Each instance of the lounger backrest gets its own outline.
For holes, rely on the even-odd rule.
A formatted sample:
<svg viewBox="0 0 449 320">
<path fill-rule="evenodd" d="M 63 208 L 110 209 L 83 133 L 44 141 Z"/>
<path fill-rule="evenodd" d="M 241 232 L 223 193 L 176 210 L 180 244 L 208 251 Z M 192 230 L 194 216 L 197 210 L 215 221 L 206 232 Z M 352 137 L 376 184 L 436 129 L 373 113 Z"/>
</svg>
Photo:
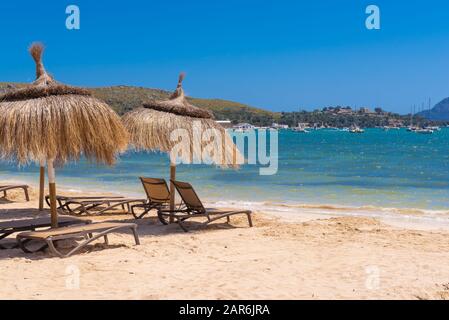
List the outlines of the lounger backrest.
<svg viewBox="0 0 449 320">
<path fill-rule="evenodd" d="M 189 183 L 171 180 L 182 199 L 184 203 L 189 210 L 201 212 L 205 212 L 205 209 L 202 203 L 197 194 L 193 188 Z"/>
<path fill-rule="evenodd" d="M 170 192 L 166 182 L 164 179 L 150 178 L 140 177 L 141 181 L 143 185 L 145 191 L 150 202 L 155 203 L 165 203 L 169 202 L 170 198 Z"/>
</svg>

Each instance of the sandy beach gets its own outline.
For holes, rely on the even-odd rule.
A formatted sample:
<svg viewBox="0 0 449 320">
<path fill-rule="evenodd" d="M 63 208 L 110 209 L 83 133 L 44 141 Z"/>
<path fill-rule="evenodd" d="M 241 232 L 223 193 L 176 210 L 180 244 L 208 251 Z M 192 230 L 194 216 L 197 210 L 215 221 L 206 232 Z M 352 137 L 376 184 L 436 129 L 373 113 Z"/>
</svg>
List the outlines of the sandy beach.
<svg viewBox="0 0 449 320">
<path fill-rule="evenodd" d="M 134 246 L 130 234 L 118 233 L 111 236 L 108 248 L 100 242 L 81 253 L 66 259 L 51 257 L 48 252 L 27 254 L 17 249 L 0 251 L 0 265 L 1 299 L 444 299 L 449 298 L 449 248 L 448 231 L 407 229 L 386 224 L 376 219 L 352 217 L 340 217 L 300 216 L 298 221 L 285 220 L 265 212 L 256 212 L 254 228 L 248 228 L 243 220 L 234 218 L 231 226 L 222 223 L 202 229 L 191 224 L 192 231 L 184 234 L 177 225 L 162 226 L 154 216 L 138 221 L 141 246 Z M 11 193 L 10 201 L 3 200 L 0 205 L 0 217 L 1 221 L 38 216 L 36 190 L 31 190 L 32 202 L 23 202 L 21 193 Z M 113 214 L 88 218 L 95 221 L 112 220 L 133 221 L 130 215 Z"/>
</svg>

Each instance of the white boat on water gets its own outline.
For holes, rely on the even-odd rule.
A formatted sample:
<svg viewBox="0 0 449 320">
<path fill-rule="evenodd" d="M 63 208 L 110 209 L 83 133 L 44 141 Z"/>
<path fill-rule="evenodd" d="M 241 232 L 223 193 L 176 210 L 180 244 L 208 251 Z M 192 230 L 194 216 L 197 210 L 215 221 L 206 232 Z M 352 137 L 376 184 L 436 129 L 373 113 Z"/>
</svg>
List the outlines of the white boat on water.
<svg viewBox="0 0 449 320">
<path fill-rule="evenodd" d="M 310 131 L 306 129 L 310 129 L 306 123 L 300 123 L 296 126 L 298 127 L 294 127 L 293 126 L 292 131 L 302 133 L 309 133 Z"/>
<path fill-rule="evenodd" d="M 304 133 L 310 133 L 310 131 L 308 131 L 306 126 L 301 125 L 298 125 L 298 126 L 291 129 L 295 132 Z"/>
<path fill-rule="evenodd" d="M 435 131 L 441 131 L 441 128 L 437 126 L 429 126 L 424 128 L 427 129 Z"/>
<path fill-rule="evenodd" d="M 292 129 L 294 132 L 305 133 L 310 133 L 310 131 L 309 131 L 304 128 L 294 128 Z"/>
<path fill-rule="evenodd" d="M 383 129 L 385 131 L 394 130 L 398 130 L 402 129 L 400 127 L 392 126 L 384 126 Z"/>
<path fill-rule="evenodd" d="M 427 128 L 423 128 L 421 129 L 422 128 L 415 130 L 416 133 L 421 134 L 433 134 L 434 132 L 434 130 Z"/>
<path fill-rule="evenodd" d="M 352 127 L 349 131 L 350 133 L 354 133 L 359 134 L 366 132 L 364 130 L 357 126 Z"/>
</svg>

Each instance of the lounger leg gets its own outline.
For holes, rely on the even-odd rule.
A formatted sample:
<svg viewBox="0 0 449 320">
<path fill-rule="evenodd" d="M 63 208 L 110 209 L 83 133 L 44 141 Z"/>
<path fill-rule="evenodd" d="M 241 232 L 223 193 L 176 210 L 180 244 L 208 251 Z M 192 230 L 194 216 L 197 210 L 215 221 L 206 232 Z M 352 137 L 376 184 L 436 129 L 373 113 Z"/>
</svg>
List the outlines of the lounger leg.
<svg viewBox="0 0 449 320">
<path fill-rule="evenodd" d="M 108 230 L 107 230 L 98 234 L 99 235 L 94 236 L 88 240 L 80 244 L 68 253 L 64 256 L 55 249 L 51 251 L 63 258 L 69 257 L 73 254 L 86 246 L 90 243 L 96 240 L 101 237 L 103 237 L 109 233 L 118 229 L 120 228 L 113 228 Z M 134 227 L 132 228 L 136 242 L 136 246 L 140 244 L 137 233 L 136 229 Z"/>
<path fill-rule="evenodd" d="M 134 228 L 131 228 L 133 233 L 136 245 L 140 245 L 140 242 L 137 231 L 137 227 L 132 227 Z"/>
<path fill-rule="evenodd" d="M 106 235 L 104 235 L 104 240 L 106 245 L 109 245 L 108 236 Z"/>
<path fill-rule="evenodd" d="M 234 211 L 236 212 L 231 212 L 225 213 L 221 215 L 215 217 L 204 223 L 204 225 L 206 225 L 214 221 L 225 218 L 225 217 L 229 219 L 230 215 L 231 216 L 239 214 L 246 214 L 248 219 L 249 226 L 252 227 L 253 227 L 252 219 L 251 214 L 250 212 L 242 211 Z M 229 222 L 231 220 L 228 220 L 228 221 Z"/>
<path fill-rule="evenodd" d="M 146 208 L 144 207 L 143 206 L 144 210 L 138 217 L 137 215 L 134 211 L 134 206 L 131 207 L 131 212 L 135 218 L 136 219 L 141 219 L 148 213 L 153 209 L 155 209 L 158 207 L 154 206 L 150 206 Z"/>
<path fill-rule="evenodd" d="M 131 208 L 131 214 L 135 217 L 133 218 L 138 219 L 138 217 L 135 212 L 135 208 L 133 205 Z"/>
<path fill-rule="evenodd" d="M 252 213 L 247 213 L 248 221 L 250 227 L 253 227 L 252 219 L 251 214 Z"/>
<path fill-rule="evenodd" d="M 66 210 L 65 208 L 65 204 L 63 204 L 61 199 L 58 198 L 57 200 L 59 205 L 58 209 L 65 210 Z"/>
<path fill-rule="evenodd" d="M 188 232 L 188 230 L 184 225 L 182 220 L 181 219 L 177 219 L 176 221 L 180 227 L 181 227 L 184 232 Z"/>
<path fill-rule="evenodd" d="M 50 208 L 49 196 L 45 196 L 45 201 Z"/>
<path fill-rule="evenodd" d="M 146 209 L 144 211 L 139 217 L 140 219 L 142 218 L 152 210 L 156 208 L 157 207 L 151 206 Z"/>
<path fill-rule="evenodd" d="M 135 211 L 135 207 L 138 207 L 136 206 L 131 206 L 131 208 L 130 212 L 134 217 L 136 220 L 139 219 L 143 218 L 150 210 L 151 209 L 149 209 L 144 207 L 144 212 L 139 215 L 138 216 L 136 212 Z"/>
<path fill-rule="evenodd" d="M 0 240 L 5 238 L 12 234 L 14 232 L 7 232 L 9 233 L 5 233 L 1 235 L 0 236 Z"/>
<path fill-rule="evenodd" d="M 54 254 L 61 258 L 69 257 L 67 256 L 69 255 L 64 255 L 58 251 L 55 247 L 54 242 L 51 240 L 46 240 L 46 242 L 48 246 L 50 251 Z"/>
<path fill-rule="evenodd" d="M 168 225 L 169 223 L 166 219 L 162 212 L 159 209 L 157 213 L 159 221 L 164 225 Z"/>
<path fill-rule="evenodd" d="M 225 217 L 227 218 L 227 223 L 228 223 L 232 222 L 230 221 L 230 217 L 229 216 Z"/>
<path fill-rule="evenodd" d="M 30 200 L 29 196 L 28 189 L 27 187 L 22 188 L 24 189 L 25 197 L 27 202 L 31 201 Z"/>
<path fill-rule="evenodd" d="M 4 196 L 2 197 L 6 198 L 7 196 L 7 192 L 5 191 L 7 190 L 3 191 Z"/>
<path fill-rule="evenodd" d="M 83 205 L 81 205 L 80 208 L 81 208 L 79 213 L 81 214 L 86 213 L 84 214 L 88 214 L 88 212 L 85 206 Z"/>
</svg>

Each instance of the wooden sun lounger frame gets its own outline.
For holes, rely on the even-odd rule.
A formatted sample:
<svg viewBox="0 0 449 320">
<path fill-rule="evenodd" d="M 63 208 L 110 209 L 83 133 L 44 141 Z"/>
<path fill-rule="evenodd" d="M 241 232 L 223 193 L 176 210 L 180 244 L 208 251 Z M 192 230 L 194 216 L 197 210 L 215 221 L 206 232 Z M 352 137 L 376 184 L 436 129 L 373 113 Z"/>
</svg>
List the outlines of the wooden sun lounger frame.
<svg viewBox="0 0 449 320">
<path fill-rule="evenodd" d="M 15 233 L 27 231 L 35 231 L 36 229 L 49 228 L 51 227 L 51 222 L 50 218 L 36 218 L 32 219 L 12 221 L 6 221 L 10 223 L 10 226 L 6 227 L 0 227 L 0 241 Z M 59 227 L 66 227 L 74 225 L 86 224 L 90 224 L 92 222 L 89 220 L 84 220 L 68 217 L 66 217 L 59 220 Z M 19 247 L 19 244 L 12 246 L 7 247 L 0 244 L 0 249 L 13 249 Z M 46 247 L 45 245 L 41 250 Z M 27 221 L 28 223 L 23 224 Z"/>
<path fill-rule="evenodd" d="M 23 189 L 26 200 L 26 201 L 30 201 L 28 189 L 30 187 L 27 185 L 0 185 L 0 192 L 3 192 L 3 197 L 6 198 L 7 196 L 7 191 L 15 189 Z"/>
<path fill-rule="evenodd" d="M 199 217 L 204 217 L 208 219 L 201 225 L 207 225 L 215 221 L 226 218 L 228 224 L 230 221 L 230 217 L 235 215 L 244 214 L 247 216 L 249 226 L 253 227 L 252 219 L 251 215 L 253 211 L 247 210 L 226 211 L 206 209 L 192 186 L 188 183 L 171 180 L 182 199 L 184 207 L 185 208 L 172 210 L 159 208 L 158 211 L 158 215 L 159 219 L 164 225 L 169 223 L 166 218 L 172 218 L 186 233 L 188 230 L 183 223 L 189 219 Z M 198 205 L 192 205 L 184 195 L 182 189 L 191 189 L 198 202 Z"/>
<path fill-rule="evenodd" d="M 131 204 L 136 202 L 140 202 L 144 205 L 147 201 L 147 199 L 130 198 L 120 197 L 121 196 L 113 197 L 105 197 L 101 196 L 95 197 L 75 197 L 57 196 L 56 199 L 58 203 L 58 209 L 74 214 L 81 215 L 100 215 L 107 211 L 108 211 L 117 207 L 122 207 L 123 210 L 127 210 L 128 213 L 132 213 Z M 98 211 L 92 212 L 93 209 L 98 207 L 102 205 L 108 206 Z M 45 197 L 47 204 L 49 204 L 49 196 Z M 71 208 L 71 205 L 76 205 L 76 208 Z"/>
<path fill-rule="evenodd" d="M 48 247 L 53 254 L 61 258 L 66 258 L 72 255 L 96 240 L 103 237 L 106 245 L 110 244 L 107 235 L 121 229 L 131 229 L 136 245 L 140 245 L 140 242 L 137 231 L 137 224 L 133 223 L 95 223 L 90 225 L 90 227 L 98 226 L 96 230 L 91 228 L 87 230 L 75 230 L 70 232 L 72 228 L 68 227 L 66 228 L 68 232 L 65 234 L 58 234 L 54 236 L 50 236 L 43 238 L 37 236 L 35 237 L 28 235 L 25 233 L 18 234 L 16 238 L 19 246 L 26 253 L 34 253 L 38 251 L 42 251 L 42 249 Z M 57 250 L 55 245 L 55 241 L 82 238 L 84 238 L 84 241 L 76 246 L 76 247 L 65 254 Z M 24 245 L 31 240 L 36 240 L 45 241 L 45 246 L 36 250 L 30 250 Z M 59 231 L 65 228 L 59 228 L 55 231 Z M 106 224 L 111 226 L 105 227 L 101 227 Z M 51 230 L 47 231 L 51 233 Z"/>
</svg>

